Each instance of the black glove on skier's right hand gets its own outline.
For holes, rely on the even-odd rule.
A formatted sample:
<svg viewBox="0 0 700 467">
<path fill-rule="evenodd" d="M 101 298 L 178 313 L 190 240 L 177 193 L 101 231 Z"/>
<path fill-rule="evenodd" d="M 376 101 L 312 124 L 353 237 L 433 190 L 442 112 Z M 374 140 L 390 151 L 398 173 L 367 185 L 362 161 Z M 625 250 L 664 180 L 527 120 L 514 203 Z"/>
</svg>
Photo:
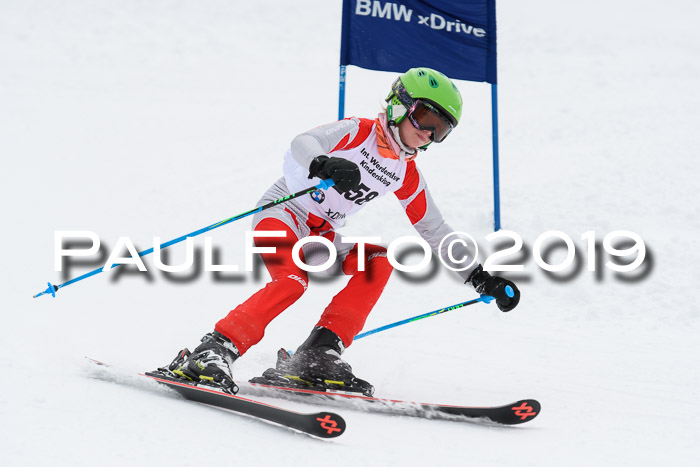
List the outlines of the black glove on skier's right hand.
<svg viewBox="0 0 700 467">
<path fill-rule="evenodd" d="M 359 187 L 361 179 L 361 175 L 359 167 L 354 162 L 338 157 L 330 157 L 323 155 L 315 157 L 311 164 L 309 170 L 309 178 L 318 177 L 322 179 L 326 179 L 331 178 L 335 183 L 334 188 L 340 193 L 350 190 L 355 190 Z"/>
<path fill-rule="evenodd" d="M 513 282 L 498 276 L 492 276 L 479 265 L 471 274 L 467 280 L 472 284 L 478 293 L 488 295 L 494 298 L 499 309 L 504 312 L 510 311 L 518 305 L 520 297 L 520 292 Z"/>
</svg>

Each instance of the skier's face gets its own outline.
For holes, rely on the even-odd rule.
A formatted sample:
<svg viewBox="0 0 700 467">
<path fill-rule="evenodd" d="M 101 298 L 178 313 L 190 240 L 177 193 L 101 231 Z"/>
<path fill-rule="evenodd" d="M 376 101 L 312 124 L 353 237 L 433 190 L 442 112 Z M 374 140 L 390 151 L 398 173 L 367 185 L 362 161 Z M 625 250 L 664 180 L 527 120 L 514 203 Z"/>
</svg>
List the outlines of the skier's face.
<svg viewBox="0 0 700 467">
<path fill-rule="evenodd" d="M 431 130 L 423 130 L 415 128 L 408 118 L 404 118 L 398 125 L 400 138 L 404 145 L 414 149 L 429 144 L 431 141 Z"/>
</svg>

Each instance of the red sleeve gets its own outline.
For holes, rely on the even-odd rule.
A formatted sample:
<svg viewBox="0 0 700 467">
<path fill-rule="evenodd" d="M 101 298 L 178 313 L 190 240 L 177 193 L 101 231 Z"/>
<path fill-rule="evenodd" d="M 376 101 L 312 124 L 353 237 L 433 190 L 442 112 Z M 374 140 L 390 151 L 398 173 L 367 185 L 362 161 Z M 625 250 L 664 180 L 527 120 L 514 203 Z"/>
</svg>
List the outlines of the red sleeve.
<svg viewBox="0 0 700 467">
<path fill-rule="evenodd" d="M 414 161 L 409 161 L 407 164 L 406 174 L 402 185 L 395 193 L 399 200 L 404 200 L 410 198 L 415 192 L 419 185 L 420 176 L 416 168 L 416 165 Z"/>
<path fill-rule="evenodd" d="M 332 152 L 339 150 L 348 150 L 357 147 L 366 139 L 373 129 L 375 122 L 374 120 L 363 118 L 358 118 L 359 122 L 359 128 L 354 138 L 350 142 L 350 135 L 349 133 L 344 137 L 341 140 L 331 151 Z"/>
<path fill-rule="evenodd" d="M 406 173 L 402 186 L 394 193 L 400 201 L 402 201 L 413 198 L 408 204 L 403 207 L 411 222 L 414 225 L 424 217 L 427 209 L 427 205 L 425 189 L 421 189 L 416 195 L 416 193 L 420 186 L 420 174 L 417 169 L 414 161 L 408 161 Z"/>
</svg>

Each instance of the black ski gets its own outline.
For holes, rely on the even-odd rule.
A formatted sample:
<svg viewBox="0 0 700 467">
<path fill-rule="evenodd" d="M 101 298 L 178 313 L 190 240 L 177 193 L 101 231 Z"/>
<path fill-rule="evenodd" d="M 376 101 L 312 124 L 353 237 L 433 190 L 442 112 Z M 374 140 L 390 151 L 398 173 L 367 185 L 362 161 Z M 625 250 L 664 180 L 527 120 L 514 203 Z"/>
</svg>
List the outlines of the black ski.
<svg viewBox="0 0 700 467">
<path fill-rule="evenodd" d="M 248 415 L 271 422 L 321 438 L 334 438 L 344 433 L 346 428 L 346 423 L 340 415 L 327 411 L 309 414 L 300 413 L 230 394 L 212 387 L 198 386 L 176 378 L 172 378 L 157 371 L 138 375 L 154 380 L 174 390 L 186 399 Z M 108 364 L 89 358 L 90 362 L 109 368 Z"/>
<path fill-rule="evenodd" d="M 481 407 L 461 406 L 416 402 L 369 397 L 356 393 L 317 390 L 294 387 L 285 387 L 256 383 L 235 382 L 239 388 L 239 394 L 273 397 L 291 400 L 316 403 L 365 411 L 434 419 L 444 419 L 460 421 L 476 421 L 483 420 L 505 425 L 513 425 L 525 423 L 535 418 L 539 413 L 541 409 L 540 403 L 533 399 L 526 399 L 500 406 Z"/>
<path fill-rule="evenodd" d="M 179 393 L 186 399 L 246 414 L 266 420 L 322 438 L 333 438 L 339 436 L 345 431 L 346 425 L 344 420 L 340 415 L 330 412 L 322 412 L 310 414 L 305 414 L 291 411 L 278 407 L 230 394 L 214 389 L 187 383 L 179 379 L 171 378 L 158 372 L 148 372 L 144 375 L 169 387 Z"/>
</svg>

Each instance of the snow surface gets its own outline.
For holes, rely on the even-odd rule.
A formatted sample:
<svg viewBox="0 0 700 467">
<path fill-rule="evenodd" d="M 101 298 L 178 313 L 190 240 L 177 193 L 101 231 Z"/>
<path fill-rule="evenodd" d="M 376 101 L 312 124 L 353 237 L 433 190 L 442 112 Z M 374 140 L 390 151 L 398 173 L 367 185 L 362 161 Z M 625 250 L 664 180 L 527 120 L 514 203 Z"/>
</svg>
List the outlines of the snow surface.
<svg viewBox="0 0 700 467">
<path fill-rule="evenodd" d="M 691 1 L 501 1 L 498 6 L 503 228 L 519 232 L 526 244 L 525 272 L 511 275 L 523 292 L 520 306 L 509 314 L 481 304 L 374 335 L 356 343 L 345 354 L 358 375 L 373 382 L 382 397 L 489 406 L 532 396 L 543 403 L 542 415 L 524 426 L 503 428 L 341 411 L 348 423 L 348 433 L 331 442 L 321 441 L 271 425 L 189 403 L 158 390 L 90 375 L 85 355 L 141 371 L 166 363 L 183 346 L 193 347 L 220 317 L 264 284 L 267 274 L 226 273 L 227 280 L 216 282 L 210 273 L 176 283 L 154 270 L 149 274 L 102 274 L 61 290 L 57 297 L 30 298 L 47 285 L 68 280 L 53 270 L 55 230 L 92 230 L 110 247 L 127 235 L 142 249 L 151 246 L 151 237 L 173 238 L 249 209 L 281 173 L 282 153 L 295 134 L 336 118 L 341 1 L 75 1 L 0 0 L 0 142 L 3 215 L 2 322 L 0 326 L 0 449 L 3 466 L 256 464 L 557 466 L 564 465 L 700 465 L 697 428 L 700 310 L 694 290 L 698 262 L 698 204 L 700 76 L 699 3 Z M 456 228 L 470 232 L 484 246 L 492 226 L 490 96 L 487 84 L 460 82 L 466 112 L 459 127 L 443 145 L 431 147 L 418 162 L 445 217 Z M 474 297 L 452 272 L 439 270 L 431 279 L 410 282 L 396 273 L 367 323 L 366 330 Z M 264 340 L 239 361 L 237 377 L 249 379 L 272 364 L 278 346 L 298 346 L 344 280 L 312 282 L 310 292 L 269 326 Z M 650 250 L 642 274 L 625 281 L 598 263 L 598 273 L 586 272 L 584 232 L 594 230 L 598 238 L 621 228 L 640 234 Z M 343 234 L 381 236 L 385 242 L 414 232 L 397 202 L 388 195 L 352 218 Z M 374 117 L 396 74 L 348 68 L 347 114 Z M 530 251 L 537 236 L 554 228 L 572 236 L 582 268 L 547 276 L 535 265 Z M 245 220 L 210 233 L 223 262 L 243 265 Z M 318 407 L 282 401 L 283 406 L 310 412 Z M 184 249 L 173 246 L 172 263 L 182 259 Z M 71 270 L 71 277 L 98 267 L 94 264 Z M 550 262 L 563 260 L 563 250 L 555 250 Z"/>
</svg>

